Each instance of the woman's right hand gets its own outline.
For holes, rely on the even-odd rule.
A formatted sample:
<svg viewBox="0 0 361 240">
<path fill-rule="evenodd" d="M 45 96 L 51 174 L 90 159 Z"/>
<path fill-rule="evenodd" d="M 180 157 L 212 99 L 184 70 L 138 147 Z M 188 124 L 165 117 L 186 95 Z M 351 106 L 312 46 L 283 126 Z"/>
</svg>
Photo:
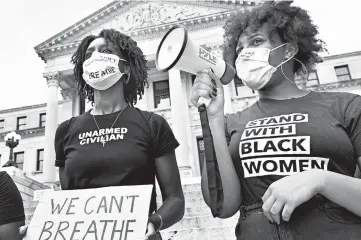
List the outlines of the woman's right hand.
<svg viewBox="0 0 361 240">
<path fill-rule="evenodd" d="M 210 119 L 216 117 L 224 117 L 224 95 L 223 86 L 219 78 L 213 71 L 209 69 L 198 73 L 193 85 L 192 89 L 191 98 L 191 102 L 197 107 L 199 107 L 198 100 L 201 97 L 207 98 L 211 98 L 211 101 L 207 109 L 208 118 Z"/>
</svg>

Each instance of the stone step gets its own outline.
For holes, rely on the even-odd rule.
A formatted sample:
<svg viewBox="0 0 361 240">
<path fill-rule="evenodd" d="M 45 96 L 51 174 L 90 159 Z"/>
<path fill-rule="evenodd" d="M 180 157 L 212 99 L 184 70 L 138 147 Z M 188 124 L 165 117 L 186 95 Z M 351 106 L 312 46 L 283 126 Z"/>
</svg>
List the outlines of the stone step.
<svg viewBox="0 0 361 240">
<path fill-rule="evenodd" d="M 182 188 L 184 192 L 197 191 L 201 191 L 201 185 L 199 177 L 194 179 L 190 178 L 188 179 L 182 179 Z"/>
<path fill-rule="evenodd" d="M 177 231 L 170 231 L 167 229 L 161 232 L 163 240 L 230 240 L 235 239 L 234 227 L 215 227 L 213 228 L 206 227 L 202 228 L 194 228 Z"/>
<path fill-rule="evenodd" d="M 199 190 L 185 191 L 183 192 L 185 199 L 190 198 L 203 198 L 203 196 L 200 188 Z M 157 193 L 157 201 L 162 201 L 162 197 L 161 193 Z"/>
<path fill-rule="evenodd" d="M 31 201 L 33 200 L 24 202 L 24 208 L 29 208 L 36 207 L 38 203 L 38 201 Z"/>
<path fill-rule="evenodd" d="M 205 205 L 206 206 L 197 206 L 192 208 L 188 207 L 185 208 L 185 212 L 184 217 L 193 217 L 198 216 L 211 215 L 211 211 L 209 207 Z"/>
<path fill-rule="evenodd" d="M 185 201 L 185 207 L 187 208 L 191 208 L 202 207 L 207 206 L 203 198 L 186 198 Z M 162 205 L 162 202 L 161 201 L 157 201 L 157 205 L 158 207 Z"/>
<path fill-rule="evenodd" d="M 238 220 L 238 214 L 237 214 L 233 216 L 233 217 L 225 219 L 213 218 L 212 215 L 208 215 L 191 217 L 183 217 L 183 219 L 179 222 L 169 228 L 168 231 L 180 230 L 184 230 L 194 228 L 199 228 L 210 227 L 208 228 L 217 227 L 235 227 Z"/>
</svg>

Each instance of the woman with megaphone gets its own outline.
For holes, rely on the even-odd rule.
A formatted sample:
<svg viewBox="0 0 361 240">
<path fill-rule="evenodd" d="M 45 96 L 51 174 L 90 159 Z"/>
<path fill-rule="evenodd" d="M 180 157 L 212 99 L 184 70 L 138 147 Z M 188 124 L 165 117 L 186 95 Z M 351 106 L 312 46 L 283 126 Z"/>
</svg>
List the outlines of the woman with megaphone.
<svg viewBox="0 0 361 240">
<path fill-rule="evenodd" d="M 181 185 L 180 176 L 175 155 L 175 150 L 179 145 L 167 121 L 162 117 L 154 113 L 140 110 L 134 106 L 144 93 L 144 88 L 147 84 L 147 62 L 143 53 L 135 41 L 128 36 L 112 29 L 105 29 L 97 36 L 87 36 L 80 44 L 72 58 L 74 65 L 74 73 L 78 88 L 79 95 L 92 103 L 93 108 L 79 116 L 67 120 L 59 125 L 55 137 L 56 166 L 59 167 L 59 176 L 62 190 L 87 189 L 114 186 L 153 185 L 153 192 L 150 203 L 148 228 L 144 239 L 162 239 L 158 231 L 168 228 L 183 218 L 184 210 L 184 197 Z M 155 177 L 157 178 L 163 198 L 163 204 L 157 210 L 156 201 Z"/>
<path fill-rule="evenodd" d="M 270 1 L 246 11 L 235 13 L 225 24 L 224 60 L 236 68 L 237 75 L 248 88 L 258 91 L 259 100 L 245 110 L 224 116 L 224 103 L 223 88 L 217 76 L 209 69 L 198 74 L 193 85 L 191 100 L 199 108 L 198 98 L 211 98 L 207 111 L 217 159 L 218 169 L 223 199 L 220 199 L 217 217 L 228 218 L 240 211 L 240 217 L 235 231 L 238 240 L 245 239 L 315 239 L 319 240 L 342 239 L 355 240 L 361 238 L 361 180 L 354 177 L 357 165 L 361 167 L 361 96 L 347 93 L 305 91 L 295 84 L 295 75 L 303 72 L 314 64 L 322 61 L 318 54 L 323 49 L 323 42 L 316 38 L 318 31 L 305 10 L 291 5 L 290 1 L 274 2 Z M 211 205 L 206 166 L 205 161 L 202 171 L 202 190 L 204 199 L 208 206 Z"/>
</svg>

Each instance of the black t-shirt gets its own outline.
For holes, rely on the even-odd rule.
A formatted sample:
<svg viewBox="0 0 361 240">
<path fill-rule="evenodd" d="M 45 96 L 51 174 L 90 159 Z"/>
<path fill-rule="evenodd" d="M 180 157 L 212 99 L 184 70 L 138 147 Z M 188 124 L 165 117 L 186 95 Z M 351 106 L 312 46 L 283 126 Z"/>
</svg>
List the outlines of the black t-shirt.
<svg viewBox="0 0 361 240">
<path fill-rule="evenodd" d="M 163 155 L 179 146 L 169 125 L 164 118 L 154 113 L 143 111 L 133 107 L 128 106 L 120 115 L 112 129 L 111 127 L 119 112 L 103 115 L 94 115 L 99 127 L 99 131 L 92 115 L 88 111 L 78 117 L 74 117 L 60 124 L 57 130 L 55 138 L 56 161 L 55 164 L 58 167 L 65 167 L 65 172 L 67 176 L 69 190 L 95 188 L 114 186 L 140 185 L 155 184 L 155 158 Z M 154 187 L 150 208 L 150 213 L 156 210 L 156 196 Z"/>
<path fill-rule="evenodd" d="M 285 100 L 262 99 L 243 111 L 233 114 L 226 115 L 226 137 L 229 145 L 230 153 L 241 182 L 243 201 L 242 205 L 247 205 L 260 202 L 263 195 L 269 185 L 283 177 L 309 169 L 317 168 L 335 172 L 350 176 L 354 175 L 357 162 L 357 158 L 361 156 L 361 96 L 348 93 L 311 92 L 304 97 Z"/>
</svg>

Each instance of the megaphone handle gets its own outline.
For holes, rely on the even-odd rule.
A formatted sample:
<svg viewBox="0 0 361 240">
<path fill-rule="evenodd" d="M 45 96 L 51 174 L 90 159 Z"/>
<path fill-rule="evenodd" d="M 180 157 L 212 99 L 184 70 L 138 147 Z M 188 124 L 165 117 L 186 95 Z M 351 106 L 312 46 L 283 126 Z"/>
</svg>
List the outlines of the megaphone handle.
<svg viewBox="0 0 361 240">
<path fill-rule="evenodd" d="M 207 108 L 209 106 L 211 99 L 206 98 L 204 97 L 200 97 L 198 100 L 198 104 L 200 105 L 204 104 Z"/>
</svg>

